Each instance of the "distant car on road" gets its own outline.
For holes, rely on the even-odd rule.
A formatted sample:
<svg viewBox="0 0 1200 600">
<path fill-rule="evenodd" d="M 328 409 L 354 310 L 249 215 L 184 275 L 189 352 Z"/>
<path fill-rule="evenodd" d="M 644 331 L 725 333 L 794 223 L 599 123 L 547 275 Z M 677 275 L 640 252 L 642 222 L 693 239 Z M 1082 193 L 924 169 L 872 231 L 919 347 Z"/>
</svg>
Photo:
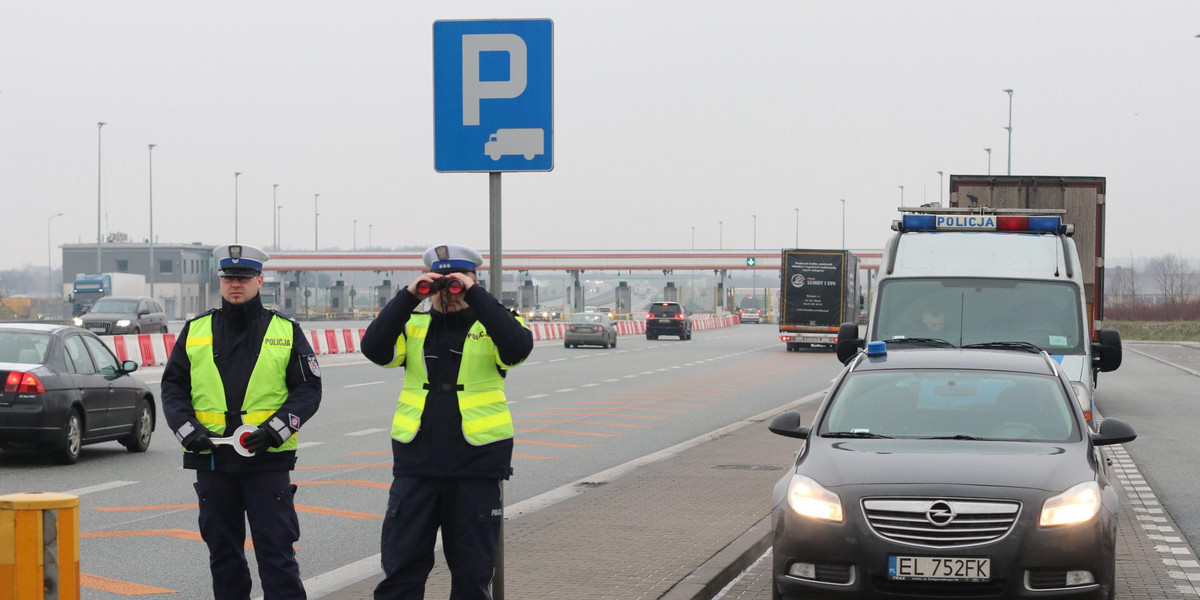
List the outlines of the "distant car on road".
<svg viewBox="0 0 1200 600">
<path fill-rule="evenodd" d="M 122 297 L 112 296 L 99 299 L 84 315 L 74 318 L 74 324 L 98 335 L 110 335 L 152 333 L 168 333 L 167 317 L 162 307 L 156 300 L 146 297 Z"/>
<path fill-rule="evenodd" d="M 760 324 L 762 321 L 762 308 L 755 296 L 749 296 L 742 299 L 737 312 L 740 323 L 751 323 Z"/>
<path fill-rule="evenodd" d="M 132 374 L 139 366 L 133 361 L 120 362 L 100 339 L 90 332 L 66 325 L 26 324 L 0 324 L 0 375 L 6 382 L 0 397 L 0 449 L 12 447 L 33 447 L 50 450 L 59 464 L 73 464 L 79 459 L 81 446 L 116 440 L 132 452 L 143 452 L 148 448 L 156 420 L 156 409 L 151 390 Z"/>
<path fill-rule="evenodd" d="M 646 336 L 648 340 L 656 340 L 659 335 L 677 335 L 682 340 L 690 340 L 692 335 L 692 324 L 688 312 L 680 302 L 657 302 L 650 305 L 646 321 Z"/>
<path fill-rule="evenodd" d="M 572 315 L 567 322 L 564 334 L 564 347 L 570 348 L 582 345 L 599 345 L 606 348 L 616 347 L 617 337 L 615 326 L 606 314 L 595 312 L 585 312 Z"/>
<path fill-rule="evenodd" d="M 1046 352 L 957 348 L 887 351 L 884 342 L 872 342 L 866 353 L 854 356 L 832 385 L 810 426 L 801 426 L 799 413 L 790 410 L 773 418 L 768 428 L 776 434 L 802 439 L 793 469 L 774 486 L 773 501 L 773 598 L 1084 598 L 1100 600 L 1113 598 L 1118 497 L 1097 446 L 1127 443 L 1137 437 L 1132 427 L 1116 419 L 1105 419 L 1096 433 L 1089 428 L 1066 374 Z"/>
</svg>

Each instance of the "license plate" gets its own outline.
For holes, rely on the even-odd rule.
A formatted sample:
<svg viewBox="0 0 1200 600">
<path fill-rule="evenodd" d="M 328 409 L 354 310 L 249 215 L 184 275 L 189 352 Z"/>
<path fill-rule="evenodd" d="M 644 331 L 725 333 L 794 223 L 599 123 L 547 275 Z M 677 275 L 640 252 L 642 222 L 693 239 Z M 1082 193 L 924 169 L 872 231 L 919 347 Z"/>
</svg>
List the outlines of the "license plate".
<svg viewBox="0 0 1200 600">
<path fill-rule="evenodd" d="M 888 578 L 892 580 L 973 582 L 985 582 L 990 580 L 990 558 L 898 556 L 888 556 Z"/>
<path fill-rule="evenodd" d="M 104 326 L 91 326 L 89 329 L 94 332 L 103 333 L 107 330 Z"/>
<path fill-rule="evenodd" d="M 828 340 L 826 338 L 819 336 L 803 335 L 801 337 L 801 341 L 809 342 L 822 343 L 828 343 Z"/>
</svg>

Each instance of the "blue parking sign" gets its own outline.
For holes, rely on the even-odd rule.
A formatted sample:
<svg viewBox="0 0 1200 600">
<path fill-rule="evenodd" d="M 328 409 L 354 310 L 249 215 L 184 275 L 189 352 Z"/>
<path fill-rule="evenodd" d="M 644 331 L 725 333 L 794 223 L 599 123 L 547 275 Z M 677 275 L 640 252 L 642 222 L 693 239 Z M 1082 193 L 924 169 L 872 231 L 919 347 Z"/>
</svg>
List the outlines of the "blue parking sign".
<svg viewBox="0 0 1200 600">
<path fill-rule="evenodd" d="M 435 170 L 441 172 L 482 172 L 549 171 L 553 169 L 553 22 L 548 19 L 527 20 L 485 20 L 473 21 L 441 20 L 434 22 L 434 132 Z"/>
</svg>

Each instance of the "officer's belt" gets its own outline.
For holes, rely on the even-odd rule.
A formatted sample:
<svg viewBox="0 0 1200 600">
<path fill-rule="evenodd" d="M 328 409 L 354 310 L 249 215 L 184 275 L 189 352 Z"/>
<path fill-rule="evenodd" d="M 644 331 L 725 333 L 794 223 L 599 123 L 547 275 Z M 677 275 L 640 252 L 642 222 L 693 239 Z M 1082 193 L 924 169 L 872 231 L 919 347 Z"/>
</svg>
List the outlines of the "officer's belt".
<svg viewBox="0 0 1200 600">
<path fill-rule="evenodd" d="M 436 392 L 447 392 L 462 391 L 466 388 L 461 384 L 443 383 L 423 383 L 423 389 Z"/>
</svg>

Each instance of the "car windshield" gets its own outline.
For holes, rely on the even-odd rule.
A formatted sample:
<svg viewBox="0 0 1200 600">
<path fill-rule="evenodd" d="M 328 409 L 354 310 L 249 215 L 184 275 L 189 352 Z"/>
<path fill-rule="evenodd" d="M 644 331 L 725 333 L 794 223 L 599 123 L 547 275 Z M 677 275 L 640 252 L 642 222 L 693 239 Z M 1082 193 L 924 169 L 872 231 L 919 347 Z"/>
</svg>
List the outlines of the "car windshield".
<svg viewBox="0 0 1200 600">
<path fill-rule="evenodd" d="M 590 323 L 594 324 L 603 322 L 604 318 L 601 314 L 580 313 L 571 316 L 569 320 L 570 323 Z"/>
<path fill-rule="evenodd" d="M 97 301 L 90 312 L 99 313 L 133 314 L 136 311 L 139 301 L 134 299 L 117 299 L 110 298 Z"/>
<path fill-rule="evenodd" d="M 944 339 L 957 346 L 994 342 L 1026 342 L 1054 354 L 1082 354 L 1085 350 L 1085 340 L 1082 330 L 1081 301 L 1075 288 L 1065 283 L 973 278 L 969 279 L 900 279 L 881 282 L 876 302 L 879 307 L 872 339 L 887 341 L 911 337 Z"/>
<path fill-rule="evenodd" d="M 50 334 L 31 332 L 0 331 L 0 363 L 41 364 L 45 362 L 46 351 L 49 347 L 51 338 Z"/>
<path fill-rule="evenodd" d="M 861 437 L 1065 441 L 1076 435 L 1075 420 L 1064 388 L 1057 378 L 1005 372 L 930 370 L 852 373 L 848 376 L 830 403 L 819 429 L 819 435 L 838 437 Z"/>
<path fill-rule="evenodd" d="M 650 313 L 655 316 L 673 316 L 683 312 L 681 306 L 674 304 L 655 304 L 651 306 Z"/>
</svg>

